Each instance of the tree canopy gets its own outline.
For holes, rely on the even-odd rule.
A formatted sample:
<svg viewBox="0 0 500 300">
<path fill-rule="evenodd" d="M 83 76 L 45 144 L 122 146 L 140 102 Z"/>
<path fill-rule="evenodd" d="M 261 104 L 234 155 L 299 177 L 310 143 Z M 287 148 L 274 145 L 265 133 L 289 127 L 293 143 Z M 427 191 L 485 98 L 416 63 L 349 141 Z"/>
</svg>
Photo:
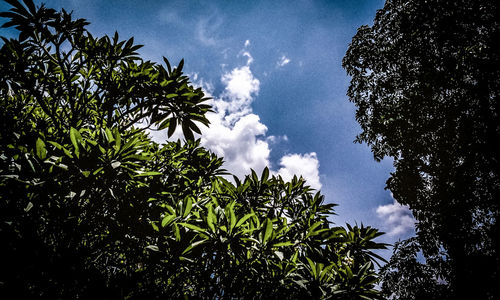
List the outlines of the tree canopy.
<svg viewBox="0 0 500 300">
<path fill-rule="evenodd" d="M 205 114 L 211 110 L 203 91 L 195 87 L 182 72 L 183 61 L 173 68 L 165 57 L 164 65 L 142 59 L 137 52 L 140 48 L 132 39 L 120 40 L 119 35 L 95 37 L 85 28 L 89 23 L 83 19 L 74 19 L 70 13 L 35 5 L 31 0 L 5 0 L 13 7 L 0 15 L 8 20 L 2 27 L 14 27 L 20 32 L 17 39 L 4 38 L 0 53 L 0 238 L 2 245 L 0 276 L 0 297 L 67 299 L 147 299 L 188 297 L 210 299 L 250 298 L 379 299 L 375 266 L 381 258 L 373 251 L 387 246 L 373 240 L 383 233 L 369 226 L 335 226 L 329 219 L 333 214 L 334 204 L 327 204 L 321 194 L 312 190 L 300 176 L 288 182 L 264 169 L 260 176 L 253 171 L 243 179 L 228 180 L 222 159 L 200 146 L 193 133 L 201 133 L 198 126 L 210 124 Z M 170 137 L 177 128 L 182 129 L 186 140 L 159 144 L 151 140 L 148 130 L 167 130 Z"/>
<path fill-rule="evenodd" d="M 356 140 L 371 146 L 375 159 L 380 160 L 387 156 L 394 159 L 394 170 L 387 182 L 387 186 L 398 202 L 409 206 L 417 221 L 417 239 L 409 242 L 410 248 L 402 245 L 395 251 L 422 251 L 435 275 L 436 284 L 446 283 L 451 298 L 490 299 L 499 297 L 498 283 L 500 267 L 498 238 L 500 234 L 498 225 L 500 180 L 499 173 L 500 107 L 499 103 L 500 65 L 500 8 L 497 1 L 439 1 L 387 0 L 383 9 L 378 11 L 372 26 L 361 26 L 353 38 L 343 61 L 343 66 L 352 78 L 348 91 L 349 98 L 357 107 L 356 118 L 362 129 Z M 385 288 L 396 292 L 397 282 Z M 419 287 L 426 290 L 425 279 Z M 416 299 L 402 296 L 401 299 Z"/>
</svg>

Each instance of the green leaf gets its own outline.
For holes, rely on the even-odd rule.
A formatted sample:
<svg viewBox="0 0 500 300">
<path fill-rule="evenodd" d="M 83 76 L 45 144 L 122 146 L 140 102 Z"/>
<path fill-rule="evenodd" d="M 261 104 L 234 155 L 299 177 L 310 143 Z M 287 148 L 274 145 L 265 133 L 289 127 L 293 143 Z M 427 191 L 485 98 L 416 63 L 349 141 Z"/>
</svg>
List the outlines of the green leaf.
<svg viewBox="0 0 500 300">
<path fill-rule="evenodd" d="M 191 141 L 194 140 L 194 136 L 192 131 L 188 124 L 186 123 L 182 123 L 182 131 L 184 136 L 187 141 Z"/>
<path fill-rule="evenodd" d="M 121 137 L 120 133 L 116 127 L 113 131 L 114 132 L 115 142 L 114 149 L 115 147 L 115 155 L 120 151 L 121 145 Z"/>
<path fill-rule="evenodd" d="M 277 247 L 292 246 L 294 245 L 294 243 L 290 241 L 286 241 L 288 242 L 280 242 L 273 245 L 273 247 Z"/>
<path fill-rule="evenodd" d="M 105 136 L 108 142 L 109 143 L 113 142 L 115 140 L 112 133 L 110 129 L 106 127 L 105 130 Z"/>
<path fill-rule="evenodd" d="M 176 223 L 179 225 L 183 226 L 187 228 L 195 231 L 204 233 L 206 230 L 199 227 L 195 225 L 187 223 Z"/>
<path fill-rule="evenodd" d="M 255 215 L 255 213 L 251 212 L 253 213 L 250 213 L 241 218 L 237 223 L 235 227 L 237 228 L 241 226 L 245 221 Z"/>
<path fill-rule="evenodd" d="M 182 255 L 186 254 L 187 253 L 193 249 L 194 248 L 206 242 L 206 240 L 202 240 L 200 241 L 196 241 L 198 242 L 193 243 L 186 248 L 182 253 Z"/>
<path fill-rule="evenodd" d="M 101 167 L 97 169 L 91 174 L 95 175 L 99 173 L 103 170 L 103 167 Z"/>
<path fill-rule="evenodd" d="M 82 139 L 81 135 L 79 131 L 72 127 L 70 129 L 70 139 L 74 147 L 74 152 L 78 159 L 79 157 L 79 153 L 80 153 L 79 149 L 79 145 Z"/>
<path fill-rule="evenodd" d="M 187 198 L 187 202 L 185 206 L 183 217 L 185 218 L 190 212 L 192 208 L 192 202 L 193 204 L 192 197 L 188 196 Z"/>
<path fill-rule="evenodd" d="M 315 229 L 323 223 L 322 221 L 319 221 L 315 223 L 310 227 L 309 226 L 308 232 L 306 236 L 307 239 L 310 236 L 315 234 L 314 229 Z"/>
<path fill-rule="evenodd" d="M 173 215 L 168 215 L 166 216 L 162 219 L 161 226 L 164 227 L 171 223 L 171 221 L 177 216 Z"/>
<path fill-rule="evenodd" d="M 229 232 L 231 233 L 234 228 L 236 224 L 236 218 L 235 214 L 234 209 L 235 202 L 232 202 L 229 206 L 229 220 L 230 225 Z"/>
<path fill-rule="evenodd" d="M 211 204 L 208 208 L 207 221 L 207 223 L 209 227 L 214 233 L 216 232 L 214 224 L 217 220 L 212 206 Z"/>
<path fill-rule="evenodd" d="M 134 175 L 134 177 L 139 177 L 150 176 L 154 176 L 163 175 L 163 173 L 154 171 L 149 171 L 151 172 L 145 172 Z"/>
<path fill-rule="evenodd" d="M 256 173 L 252 168 L 251 171 L 251 176 L 253 180 L 255 183 L 259 182 L 259 181 L 258 177 Z"/>
<path fill-rule="evenodd" d="M 180 241 L 181 240 L 180 231 L 177 223 L 174 223 L 174 232 L 176 239 L 176 241 Z"/>
<path fill-rule="evenodd" d="M 345 271 L 346 269 L 347 276 L 349 279 L 353 278 L 354 275 L 350 267 L 349 266 L 345 266 Z"/>
<path fill-rule="evenodd" d="M 311 266 L 311 271 L 313 275 L 314 279 L 315 278 L 317 277 L 316 268 L 316 264 L 308 257 L 306 257 L 307 262 L 308 261 L 310 268 Z"/>
<path fill-rule="evenodd" d="M 163 57 L 164 62 L 166 63 L 167 68 L 169 75 L 172 71 L 171 66 L 168 60 L 166 59 L 168 58 Z"/>
<path fill-rule="evenodd" d="M 177 68 L 178 71 L 181 72 L 183 68 L 184 64 L 184 59 L 181 59 L 181 60 Z"/>
<path fill-rule="evenodd" d="M 263 243 L 266 243 L 268 241 L 272 234 L 273 229 L 273 225 L 272 221 L 268 218 L 266 220 L 266 225 L 265 232 L 263 240 Z"/>
<path fill-rule="evenodd" d="M 187 123 L 189 128 L 193 131 L 200 135 L 202 134 L 201 130 L 198 127 L 198 126 L 189 120 L 187 120 L 186 123 Z"/>
<path fill-rule="evenodd" d="M 163 130 L 168 127 L 170 126 L 170 119 L 166 119 L 162 121 L 158 127 L 159 132 L 160 131 Z"/>
<path fill-rule="evenodd" d="M 134 149 L 133 148 L 134 145 L 138 143 L 138 136 L 136 136 L 132 139 L 129 139 L 128 142 L 126 142 L 122 149 L 122 151 L 125 151 L 129 149 L 130 148 Z"/>
<path fill-rule="evenodd" d="M 168 137 L 171 137 L 174 133 L 177 125 L 177 121 L 173 118 L 170 118 L 168 124 L 168 134 L 167 132 Z"/>
<path fill-rule="evenodd" d="M 191 263 L 195 262 L 193 260 L 182 256 L 179 256 L 179 260 L 182 261 L 186 261 Z"/>
<path fill-rule="evenodd" d="M 168 205 L 166 205 L 164 206 L 168 209 L 171 214 L 176 215 L 176 211 L 175 210 L 172 206 Z"/>
<path fill-rule="evenodd" d="M 265 167 L 263 171 L 261 176 L 261 180 L 262 182 L 266 182 L 269 176 L 269 171 L 268 167 Z"/>
<path fill-rule="evenodd" d="M 47 152 L 45 144 L 39 137 L 36 142 L 36 155 L 41 159 L 45 159 L 46 157 Z"/>
</svg>

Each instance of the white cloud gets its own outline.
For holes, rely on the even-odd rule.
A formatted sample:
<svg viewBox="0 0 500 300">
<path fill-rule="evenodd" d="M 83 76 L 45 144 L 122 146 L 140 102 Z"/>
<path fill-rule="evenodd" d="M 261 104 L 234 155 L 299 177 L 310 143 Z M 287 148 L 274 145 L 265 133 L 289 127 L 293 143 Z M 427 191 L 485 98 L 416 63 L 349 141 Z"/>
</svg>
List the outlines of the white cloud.
<svg viewBox="0 0 500 300">
<path fill-rule="evenodd" d="M 271 144 L 276 144 L 282 142 L 288 142 L 288 137 L 285 135 L 281 135 L 283 136 L 268 136 L 265 140 Z"/>
<path fill-rule="evenodd" d="M 279 67 L 282 67 L 286 65 L 292 61 L 287 57 L 284 54 L 279 60 L 277 63 L 278 68 Z"/>
<path fill-rule="evenodd" d="M 253 169 L 259 174 L 269 163 L 270 146 L 264 138 L 268 128 L 260 122 L 260 117 L 252 113 L 251 104 L 260 89 L 260 81 L 253 75 L 248 62 L 246 66 L 232 69 L 221 77 L 221 81 L 226 87 L 219 98 L 215 97 L 210 102 L 216 113 L 206 114 L 211 123 L 210 127 L 202 129 L 201 141 L 203 145 L 218 155 L 225 158 L 224 168 L 239 177 L 246 175 Z M 251 59 L 250 53 L 245 52 L 244 55 Z"/>
<path fill-rule="evenodd" d="M 226 116 L 219 114 L 210 114 L 208 117 L 211 123 L 210 127 L 202 129 L 201 144 L 225 159 L 224 168 L 239 177 L 243 177 L 250 172 L 250 169 L 254 169 L 259 174 L 269 163 L 270 148 L 268 143 L 259 137 L 266 135 L 267 127 L 260 122 L 260 118 L 252 112 L 239 118 L 233 125 L 229 124 L 224 120 Z"/>
<path fill-rule="evenodd" d="M 251 71 L 249 66 L 244 66 L 239 68 L 235 68 L 229 73 L 224 74 L 220 80 L 226 85 L 225 91 L 229 92 L 228 93 L 228 97 L 232 99 L 243 100 L 247 102 L 252 100 L 253 94 L 257 95 L 259 91 L 260 87 L 260 81 L 254 77 Z"/>
<path fill-rule="evenodd" d="M 383 220 L 385 225 L 388 229 L 388 236 L 396 236 L 400 235 L 405 234 L 413 230 L 415 226 L 415 220 L 408 206 L 404 206 L 400 204 L 394 200 L 394 203 L 380 206 L 376 209 L 377 216 Z"/>
<path fill-rule="evenodd" d="M 228 73 L 225 73 L 220 80 L 227 86 L 221 96 L 222 99 L 217 99 L 211 103 L 218 113 L 224 115 L 224 119 L 230 124 L 234 124 L 238 119 L 252 112 L 251 105 L 255 95 L 258 95 L 260 88 L 260 81 L 254 77 L 248 65 L 239 68 L 235 68 Z"/>
<path fill-rule="evenodd" d="M 244 44 L 244 46 L 245 48 L 249 46 L 250 44 L 250 40 L 246 40 Z"/>
<path fill-rule="evenodd" d="M 307 184 L 313 188 L 317 190 L 321 189 L 321 186 L 319 174 L 319 161 L 315 152 L 304 154 L 291 154 L 283 156 L 280 161 L 280 168 L 277 173 L 282 176 L 284 180 L 291 180 L 294 175 L 301 176 L 307 180 Z"/>
<path fill-rule="evenodd" d="M 236 67 L 222 75 L 221 82 L 225 85 L 225 89 L 218 97 L 213 95 L 213 85 L 199 78 L 198 74 L 190 74 L 196 85 L 201 86 L 205 91 L 207 96 L 213 98 L 206 103 L 212 105 L 214 112 L 206 115 L 210 122 L 210 127 L 199 126 L 202 132 L 201 139 L 201 145 L 209 149 L 220 157 L 225 158 L 223 167 L 233 174 L 241 178 L 249 174 L 251 169 L 260 174 L 265 167 L 270 165 L 270 159 L 271 145 L 288 140 L 287 136 L 266 136 L 268 127 L 260 121 L 260 117 L 252 112 L 251 104 L 260 91 L 260 81 L 255 77 L 250 68 L 253 58 L 249 52 L 243 50 L 238 54 L 248 58 L 246 65 L 240 67 Z M 316 189 L 321 189 L 319 174 L 319 162 L 315 152 L 304 154 L 289 154 L 281 158 L 279 171 L 270 171 L 274 174 L 279 174 L 286 180 L 290 180 L 294 174 L 301 175 L 307 180 L 307 184 Z M 166 130 L 159 132 L 151 132 L 152 138 L 160 143 L 166 140 Z M 176 140 L 183 137 L 179 128 L 169 140 Z M 250 42 L 247 40 L 244 46 L 248 46 Z"/>
<path fill-rule="evenodd" d="M 249 66 L 253 61 L 253 58 L 248 51 L 245 51 L 241 53 L 241 55 L 247 57 L 247 64 L 245 65 Z"/>
</svg>

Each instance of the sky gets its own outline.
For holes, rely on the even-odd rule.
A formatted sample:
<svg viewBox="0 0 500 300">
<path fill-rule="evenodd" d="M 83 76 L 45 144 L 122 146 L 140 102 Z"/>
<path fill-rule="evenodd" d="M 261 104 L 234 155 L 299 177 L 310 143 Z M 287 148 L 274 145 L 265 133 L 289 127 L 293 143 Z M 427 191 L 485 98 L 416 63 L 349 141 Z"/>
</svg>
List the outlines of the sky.
<svg viewBox="0 0 500 300">
<path fill-rule="evenodd" d="M 111 0 L 105 1 L 45 0 L 46 7 L 71 11 L 75 17 L 84 18 L 91 22 L 88 29 L 94 36 L 113 35 L 116 30 L 122 39 L 134 38 L 135 42 L 145 46 L 138 52 L 144 59 L 161 62 L 164 55 L 174 66 L 184 58 L 184 71 L 195 85 L 200 86 L 213 98 L 210 102 L 215 111 L 207 116 L 211 122 L 211 127 L 202 129 L 201 144 L 225 159 L 225 168 L 241 178 L 253 169 L 259 174 L 265 166 L 286 179 L 296 174 L 305 177 L 309 185 L 321 191 L 328 203 L 337 203 L 336 215 L 330 219 L 338 225 L 361 223 L 378 228 L 387 233 L 377 241 L 390 243 L 414 235 L 414 220 L 408 209 L 397 204 L 384 186 L 393 168 L 390 158 L 376 163 L 368 145 L 352 142 L 361 130 L 355 119 L 355 106 L 348 100 L 346 93 L 350 79 L 342 68 L 342 59 L 357 28 L 363 25 L 371 25 L 377 9 L 384 7 L 384 0 L 278 1 L 203 1 Z M 158 143 L 166 140 L 166 132 L 157 132 L 151 134 Z M 14 30 L 1 28 L 0 36 L 16 37 Z M 6 11 L 10 5 L 0 1 L 0 11 Z M 389 258 L 390 250 L 381 254 Z M 43 3 L 35 0 L 36 5 Z"/>
</svg>

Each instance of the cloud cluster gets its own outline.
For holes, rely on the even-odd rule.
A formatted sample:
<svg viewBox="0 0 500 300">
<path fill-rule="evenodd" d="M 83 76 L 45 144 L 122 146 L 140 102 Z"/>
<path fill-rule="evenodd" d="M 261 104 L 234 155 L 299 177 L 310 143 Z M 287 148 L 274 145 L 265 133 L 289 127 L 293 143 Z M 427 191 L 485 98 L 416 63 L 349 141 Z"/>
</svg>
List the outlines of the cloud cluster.
<svg viewBox="0 0 500 300">
<path fill-rule="evenodd" d="M 380 206 L 376 210 L 377 216 L 383 220 L 385 225 L 388 229 L 388 236 L 396 236 L 405 234 L 410 232 L 414 230 L 415 224 L 415 220 L 411 212 L 408 207 L 400 204 L 394 200 L 394 203 Z"/>
<path fill-rule="evenodd" d="M 222 95 L 222 98 L 217 100 L 213 103 L 216 107 L 219 114 L 223 114 L 227 116 L 231 116 L 234 119 L 250 113 L 251 109 L 250 105 L 253 100 L 253 97 L 258 94 L 260 87 L 260 81 L 254 77 L 248 65 L 239 68 L 235 68 L 229 73 L 224 74 L 221 79 L 222 83 L 224 83 L 226 87 Z"/>
<path fill-rule="evenodd" d="M 292 179 L 294 175 L 301 175 L 307 180 L 307 184 L 313 188 L 318 190 L 321 189 L 321 184 L 319 174 L 319 161 L 315 152 L 304 154 L 291 154 L 283 156 L 280 161 L 280 168 L 277 173 L 281 175 L 284 180 L 288 180 Z"/>
<path fill-rule="evenodd" d="M 250 169 L 254 169 L 257 172 L 261 172 L 269 163 L 270 148 L 267 142 L 259 137 L 265 135 L 267 128 L 260 120 L 257 115 L 251 113 L 240 117 L 232 124 L 225 119 L 234 120 L 234 116 L 230 115 L 212 114 L 208 116 L 211 123 L 210 127 L 202 129 L 201 144 L 219 156 L 224 158 L 225 162 L 224 167 L 236 176 L 241 177 L 249 173 Z"/>
<path fill-rule="evenodd" d="M 277 141 L 286 141 L 287 137 L 266 136 L 268 128 L 260 120 L 259 116 L 253 113 L 251 106 L 260 89 L 260 82 L 254 75 L 250 69 L 254 59 L 246 49 L 250 44 L 250 40 L 245 40 L 245 48 L 238 54 L 247 58 L 246 64 L 232 69 L 221 76 L 221 81 L 226 87 L 219 96 L 209 95 L 212 99 L 208 102 L 213 108 L 214 112 L 206 115 L 210 122 L 210 127 L 201 127 L 202 134 L 200 137 L 202 146 L 206 147 L 219 156 L 224 158 L 224 168 L 233 174 L 241 178 L 250 173 L 251 168 L 260 174 L 265 167 L 271 165 L 270 160 L 271 144 Z M 286 180 L 292 179 L 293 175 L 302 176 L 307 180 L 308 185 L 316 189 L 321 189 L 319 174 L 319 162 L 315 152 L 303 154 L 289 154 L 281 157 L 279 170 L 270 170 L 274 174 L 279 174 Z M 195 84 L 202 87 L 208 94 L 212 94 L 213 89 L 211 85 L 198 78 L 197 73 L 192 76 Z M 166 132 L 150 132 L 154 140 L 161 141 L 166 139 Z M 182 134 L 177 131 L 171 139 L 181 138 Z"/>
</svg>

